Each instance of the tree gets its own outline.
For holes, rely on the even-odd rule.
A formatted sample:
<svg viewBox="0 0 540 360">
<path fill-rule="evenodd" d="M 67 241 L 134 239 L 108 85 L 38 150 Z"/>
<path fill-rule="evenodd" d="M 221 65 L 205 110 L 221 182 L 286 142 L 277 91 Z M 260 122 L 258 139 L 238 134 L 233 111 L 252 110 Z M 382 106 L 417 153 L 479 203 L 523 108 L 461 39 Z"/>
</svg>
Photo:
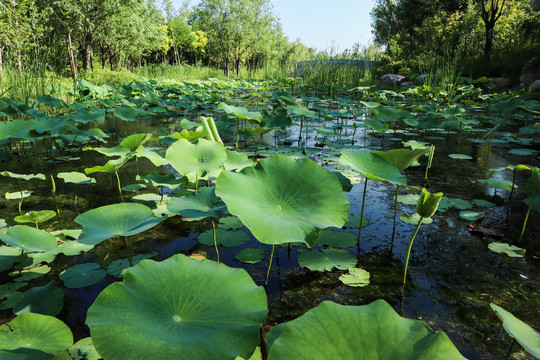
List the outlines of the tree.
<svg viewBox="0 0 540 360">
<path fill-rule="evenodd" d="M 481 17 L 485 25 L 485 38 L 484 55 L 489 63 L 490 54 L 492 49 L 494 34 L 494 28 L 497 21 L 501 16 L 503 12 L 506 0 L 477 0 L 478 5 L 479 4 L 481 12 Z"/>
</svg>

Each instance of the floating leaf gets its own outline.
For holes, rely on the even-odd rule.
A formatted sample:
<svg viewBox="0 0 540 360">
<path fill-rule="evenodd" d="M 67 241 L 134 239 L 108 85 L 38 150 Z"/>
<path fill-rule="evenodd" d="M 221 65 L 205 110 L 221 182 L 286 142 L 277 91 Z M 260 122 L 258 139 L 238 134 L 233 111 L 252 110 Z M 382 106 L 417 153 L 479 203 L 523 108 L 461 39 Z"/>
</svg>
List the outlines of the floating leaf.
<svg viewBox="0 0 540 360">
<path fill-rule="evenodd" d="M 450 154 L 448 155 L 450 158 L 457 159 L 471 160 L 472 158 L 471 156 L 463 154 Z"/>
<path fill-rule="evenodd" d="M 508 255 L 511 257 L 524 257 L 525 255 L 526 250 L 522 248 L 512 245 L 507 244 L 509 243 L 493 242 L 488 245 L 488 246 L 491 251 L 498 253 L 503 253 Z"/>
<path fill-rule="evenodd" d="M 241 262 L 250 264 L 254 264 L 259 262 L 263 260 L 266 256 L 267 255 L 265 251 L 261 249 L 249 248 L 247 248 L 240 251 L 236 254 L 235 259 Z"/>
<path fill-rule="evenodd" d="M 92 245 L 82 244 L 77 241 L 64 241 L 59 245 L 57 249 L 58 253 L 62 253 L 67 256 L 73 256 L 78 255 L 82 253 L 87 252 L 94 248 L 94 245 Z"/>
<path fill-rule="evenodd" d="M 412 194 L 406 194 L 398 195 L 398 202 L 408 205 L 416 205 L 420 196 L 419 194 L 414 194 L 410 193 Z"/>
<path fill-rule="evenodd" d="M 244 225 L 238 217 L 234 216 L 230 216 L 226 217 L 221 217 L 218 225 L 218 228 L 226 230 L 236 230 L 242 228 Z"/>
<path fill-rule="evenodd" d="M 367 286 L 370 282 L 370 274 L 366 270 L 358 268 L 352 268 L 348 270 L 350 274 L 344 274 L 339 277 L 339 280 L 344 284 L 348 286 L 355 287 L 362 287 Z"/>
<path fill-rule="evenodd" d="M 124 191 L 132 192 L 136 192 L 146 188 L 146 185 L 142 184 L 131 184 L 129 185 L 123 186 L 122 189 Z"/>
<path fill-rule="evenodd" d="M 175 359 L 180 356 L 186 359 L 205 359 L 220 360 L 233 359 L 237 356 L 248 358 L 254 351 L 259 338 L 259 330 L 267 315 L 267 301 L 264 289 L 256 285 L 245 270 L 232 268 L 208 260 L 198 261 L 182 255 L 176 255 L 160 263 L 146 259 L 127 271 L 122 283 L 113 283 L 100 294 L 88 311 L 87 321 L 96 350 L 107 360 L 149 359 Z"/>
<path fill-rule="evenodd" d="M 420 215 L 416 213 L 415 213 L 411 215 L 407 213 L 402 213 L 399 218 L 399 219 L 407 224 L 413 225 L 417 225 L 420 220 Z M 426 217 L 422 218 L 422 224 L 431 224 L 434 220 L 430 217 Z"/>
<path fill-rule="evenodd" d="M 188 180 L 186 177 L 178 178 L 172 174 L 161 174 L 154 170 L 145 176 L 137 176 L 136 180 L 141 180 L 152 183 L 153 186 L 162 186 L 166 187 L 170 189 L 174 189 L 180 186 L 185 186 L 188 184 Z"/>
<path fill-rule="evenodd" d="M 496 204 L 486 200 L 480 199 L 474 199 L 473 201 L 474 205 L 481 207 L 488 207 L 486 208 L 495 207 L 496 205 Z"/>
<path fill-rule="evenodd" d="M 344 226 L 345 227 L 351 229 L 359 229 L 360 227 L 360 215 L 352 214 L 350 214 Z M 363 228 L 369 225 L 369 221 L 366 217 L 362 217 L 362 228 Z"/>
<path fill-rule="evenodd" d="M 274 327 L 268 336 L 270 348 L 269 360 L 321 360 L 336 359 L 336 353 L 339 359 L 375 359 L 454 360 L 465 359 L 443 332 L 433 332 L 424 322 L 402 318 L 383 300 L 378 300 L 368 305 L 362 306 L 345 306 L 326 301 L 294 320 Z"/>
<path fill-rule="evenodd" d="M 78 341 L 66 350 L 60 354 L 56 356 L 53 360 L 82 360 L 80 359 L 89 360 L 100 360 L 102 357 L 97 353 L 90 337 L 86 337 Z"/>
<path fill-rule="evenodd" d="M 13 277 L 17 276 L 14 281 L 20 282 L 24 282 L 41 277 L 50 272 L 51 268 L 46 265 L 42 265 L 44 266 L 40 266 L 33 268 L 29 269 L 25 269 L 21 271 L 15 271 L 8 274 Z"/>
<path fill-rule="evenodd" d="M 173 213 L 179 213 L 186 221 L 198 221 L 208 217 L 218 217 L 218 218 L 227 213 L 227 208 L 223 201 L 215 195 L 215 187 L 207 187 L 205 188 L 201 188 L 195 193 L 179 198 L 174 198 L 170 199 L 167 205 L 168 210 Z"/>
<path fill-rule="evenodd" d="M 84 263 L 75 265 L 64 270 L 59 274 L 59 278 L 64 282 L 64 286 L 68 288 L 80 288 L 90 286 L 95 284 L 102 280 L 107 274 L 107 272 L 101 268 L 99 264 L 95 263 Z"/>
<path fill-rule="evenodd" d="M 312 271 L 318 271 L 322 272 L 327 271 L 331 271 L 335 268 L 342 270 L 352 268 L 357 264 L 357 260 L 355 256 L 349 252 L 344 250 L 328 248 L 330 249 L 303 251 L 298 257 L 298 261 L 300 265 L 307 268 Z"/>
<path fill-rule="evenodd" d="M 22 298 L 22 293 L 17 291 L 20 287 L 26 286 L 26 283 L 22 282 L 12 282 L 4 285 L 0 285 L 0 310 L 5 310 L 10 309 L 16 305 Z"/>
<path fill-rule="evenodd" d="M 233 247 L 242 245 L 249 241 L 250 237 L 249 234 L 243 231 L 228 231 L 220 229 L 216 229 L 216 244 L 226 247 Z M 214 246 L 213 236 L 214 236 L 213 230 L 209 230 L 200 234 L 198 238 L 199 243 L 209 246 Z"/>
<path fill-rule="evenodd" d="M 480 212 L 470 211 L 461 211 L 459 215 L 462 218 L 471 221 L 475 221 L 477 220 L 485 217 L 484 213 Z"/>
<path fill-rule="evenodd" d="M 112 262 L 107 268 L 107 273 L 117 278 L 123 278 L 127 270 L 132 267 L 128 259 L 120 259 Z M 157 253 L 151 253 L 147 254 L 140 254 L 135 256 L 131 259 L 133 266 L 137 265 L 140 261 L 152 258 L 157 256 Z"/>
<path fill-rule="evenodd" d="M 0 272 L 10 269 L 16 261 L 20 260 L 21 248 L 17 247 L 3 246 L 3 244 L 0 248 Z"/>
<path fill-rule="evenodd" d="M 358 241 L 356 235 L 352 233 L 344 231 L 332 230 L 323 230 L 321 235 L 317 242 L 318 245 L 334 247 L 339 248 L 347 248 L 356 245 Z M 360 221 L 355 225 L 358 227 Z"/>
<path fill-rule="evenodd" d="M 20 315 L 24 313 L 35 313 L 45 315 L 55 316 L 61 311 L 63 304 L 64 291 L 58 287 L 51 286 L 51 283 L 41 287 L 34 287 L 22 294 L 21 300 L 13 308 L 13 314 Z"/>
<path fill-rule="evenodd" d="M 510 149 L 508 153 L 510 154 L 524 156 L 528 156 L 532 155 L 537 152 L 537 151 L 533 149 L 522 148 L 518 148 L 516 149 Z"/>
</svg>

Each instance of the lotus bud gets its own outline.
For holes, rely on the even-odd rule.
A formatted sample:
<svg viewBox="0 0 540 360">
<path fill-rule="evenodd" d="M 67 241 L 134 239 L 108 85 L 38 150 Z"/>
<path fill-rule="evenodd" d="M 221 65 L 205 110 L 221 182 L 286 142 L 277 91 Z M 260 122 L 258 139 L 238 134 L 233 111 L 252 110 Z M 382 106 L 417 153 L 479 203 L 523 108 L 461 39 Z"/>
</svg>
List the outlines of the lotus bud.
<svg viewBox="0 0 540 360">
<path fill-rule="evenodd" d="M 441 192 L 434 194 L 432 194 L 422 187 L 422 192 L 417 203 L 417 212 L 420 216 L 424 218 L 428 218 L 434 215 L 443 196 L 443 193 Z"/>
</svg>

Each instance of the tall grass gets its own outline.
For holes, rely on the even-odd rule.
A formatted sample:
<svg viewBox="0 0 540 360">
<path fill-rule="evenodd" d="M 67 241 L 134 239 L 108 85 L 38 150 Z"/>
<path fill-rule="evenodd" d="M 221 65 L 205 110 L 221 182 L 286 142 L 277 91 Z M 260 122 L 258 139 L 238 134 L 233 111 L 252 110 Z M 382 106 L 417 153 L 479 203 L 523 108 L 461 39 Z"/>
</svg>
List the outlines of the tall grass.
<svg viewBox="0 0 540 360">
<path fill-rule="evenodd" d="M 459 79 L 462 75 L 463 71 L 463 64 L 461 60 L 448 56 L 431 56 L 433 57 L 419 58 L 418 61 L 418 70 L 420 74 L 426 75 L 423 80 L 423 84 L 429 86 L 436 86 L 446 90 L 450 90 L 460 83 Z"/>
<path fill-rule="evenodd" d="M 69 87 L 69 79 L 63 78 L 52 72 L 48 71 L 37 71 L 31 67 L 23 68 L 20 73 L 14 68 L 10 67 L 6 67 L 0 75 L 0 96 L 6 96 L 23 101 L 28 104 L 31 100 L 35 100 L 42 95 L 52 95 L 59 96 L 66 93 L 66 87 Z"/>
</svg>

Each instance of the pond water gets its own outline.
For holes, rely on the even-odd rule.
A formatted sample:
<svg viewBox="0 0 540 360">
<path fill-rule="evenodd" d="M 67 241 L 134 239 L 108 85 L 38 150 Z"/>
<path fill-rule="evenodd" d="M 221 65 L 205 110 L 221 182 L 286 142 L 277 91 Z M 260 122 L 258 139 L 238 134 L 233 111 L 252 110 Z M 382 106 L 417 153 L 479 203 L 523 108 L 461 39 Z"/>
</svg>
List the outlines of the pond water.
<svg viewBox="0 0 540 360">
<path fill-rule="evenodd" d="M 370 224 L 363 228 L 359 245 L 345 249 L 358 257 L 358 266 L 371 273 L 370 285 L 360 288 L 347 287 L 337 279 L 346 271 L 312 272 L 300 266 L 297 259 L 300 247 L 277 246 L 267 288 L 270 311 L 265 328 L 296 318 L 325 300 L 351 305 L 362 305 L 383 298 L 404 317 L 423 320 L 435 330 L 443 330 L 466 358 L 473 359 L 503 359 L 512 343 L 489 304 L 495 302 L 534 327 L 540 328 L 540 220 L 538 212 L 531 213 L 523 246 L 528 248 L 525 258 L 513 258 L 490 251 L 487 244 L 494 241 L 516 243 L 527 207 L 521 200 L 525 198 L 525 176 L 518 174 L 516 191 L 509 209 L 506 204 L 509 193 L 479 183 L 489 169 L 520 163 L 538 165 L 538 157 L 514 155 L 508 151 L 517 146 L 510 141 L 524 141 L 518 146 L 539 147 L 530 137 L 515 138 L 505 129 L 497 129 L 492 142 L 478 141 L 486 131 L 457 132 L 425 131 L 421 134 L 396 130 L 383 135 L 358 128 L 353 146 L 354 123 L 362 119 L 344 119 L 340 121 L 309 120 L 308 139 L 297 140 L 300 128 L 297 122 L 286 130 L 266 134 L 258 152 L 260 158 L 280 153 L 295 157 L 309 157 L 330 170 L 344 170 L 338 161 L 341 151 L 401 148 L 406 140 L 428 141 L 436 146 L 435 154 L 429 176 L 430 192 L 442 191 L 446 197 L 467 200 L 486 200 L 494 203 L 492 207 L 473 206 L 472 210 L 484 212 L 485 217 L 477 222 L 488 228 L 504 228 L 504 237 L 496 238 L 472 234 L 467 227 L 473 222 L 459 217 L 460 209 L 452 208 L 435 214 L 433 223 L 421 226 L 412 251 L 407 286 L 402 290 L 403 265 L 414 226 L 398 221 L 394 232 L 393 225 L 395 186 L 386 182 L 368 181 L 365 214 Z M 90 335 L 85 322 L 87 309 L 102 290 L 117 279 L 110 275 L 95 285 L 79 289 L 64 288 L 57 275 L 67 267 L 79 263 L 96 262 L 105 269 L 112 261 L 126 257 L 126 249 L 120 239 L 111 239 L 85 254 L 74 256 L 58 255 L 50 265 L 52 269 L 48 274 L 32 281 L 31 286 L 42 286 L 51 282 L 65 290 L 64 306 L 58 317 L 72 329 L 77 340 Z M 175 216 L 164 221 L 158 226 L 129 239 L 133 254 L 155 254 L 154 259 L 163 260 L 177 253 L 189 254 L 204 251 L 209 259 L 216 260 L 215 248 L 197 242 L 198 234 L 213 229 L 210 221 L 186 222 Z M 83 211 L 120 201 L 114 175 L 96 173 L 96 184 L 82 185 L 67 184 L 56 178 L 56 202 L 61 210 L 61 216 L 41 224 L 40 228 L 50 231 L 79 228 L 72 220 Z M 104 164 L 109 158 L 95 152 L 73 150 L 71 161 L 50 162 L 28 158 L 21 162 L 1 162 L 1 169 L 21 173 L 44 173 L 48 179 L 24 181 L 24 189 L 35 191 L 33 195 L 24 199 L 23 211 L 55 209 L 55 201 L 51 193 L 50 175 L 71 171 L 84 172 L 84 168 Z M 264 282 L 268 257 L 256 264 L 244 264 L 234 258 L 244 248 L 260 248 L 269 253 L 271 247 L 259 243 L 251 236 L 250 241 L 240 246 L 220 249 L 220 260 L 228 266 L 245 268 L 258 285 Z M 122 136 L 134 133 L 158 133 L 160 129 L 172 130 L 179 120 L 155 118 L 134 122 L 102 121 L 98 126 L 108 133 L 118 127 Z M 122 186 L 137 183 L 135 175 L 146 175 L 156 167 L 142 158 L 137 164 L 133 159 L 118 171 Z M 408 185 L 400 190 L 400 194 L 419 194 L 424 181 L 426 157 L 420 165 L 405 170 Z M 365 178 L 352 174 L 354 188 L 347 194 L 351 204 L 351 214 L 360 214 Z M 18 200 L 1 200 L 0 217 L 10 225 L 17 225 L 12 219 L 18 212 Z M 314 132 L 313 127 L 340 127 L 341 135 L 325 139 Z M 123 191 L 125 202 L 140 194 L 158 194 L 158 189 L 146 184 L 147 188 L 134 192 Z M 6 177 L 0 177 L 0 188 L 5 192 L 18 192 L 17 183 Z M 258 137 L 243 142 L 240 150 L 255 155 Z M 403 212 L 415 213 L 415 206 L 399 203 L 398 216 Z M 11 310 L 1 310 L 0 323 L 12 318 Z M 0 280 L 3 285 L 10 281 L 8 271 L 0 272 Z M 512 180 L 512 171 L 496 173 L 501 179 Z M 448 154 L 467 154 L 472 159 L 452 159 Z M 524 351 L 513 353 L 514 358 L 533 358 Z M 223 135 L 226 144 L 234 143 L 234 136 Z M 171 167 L 165 166 L 161 173 L 176 173 Z M 165 150 L 159 142 L 151 142 L 158 149 Z M 358 233 L 356 228 L 344 228 L 347 232 Z M 116 142 L 112 140 L 104 146 L 111 147 Z M 167 188 L 164 195 L 172 195 Z M 249 232 L 245 226 L 240 231 Z"/>
</svg>

